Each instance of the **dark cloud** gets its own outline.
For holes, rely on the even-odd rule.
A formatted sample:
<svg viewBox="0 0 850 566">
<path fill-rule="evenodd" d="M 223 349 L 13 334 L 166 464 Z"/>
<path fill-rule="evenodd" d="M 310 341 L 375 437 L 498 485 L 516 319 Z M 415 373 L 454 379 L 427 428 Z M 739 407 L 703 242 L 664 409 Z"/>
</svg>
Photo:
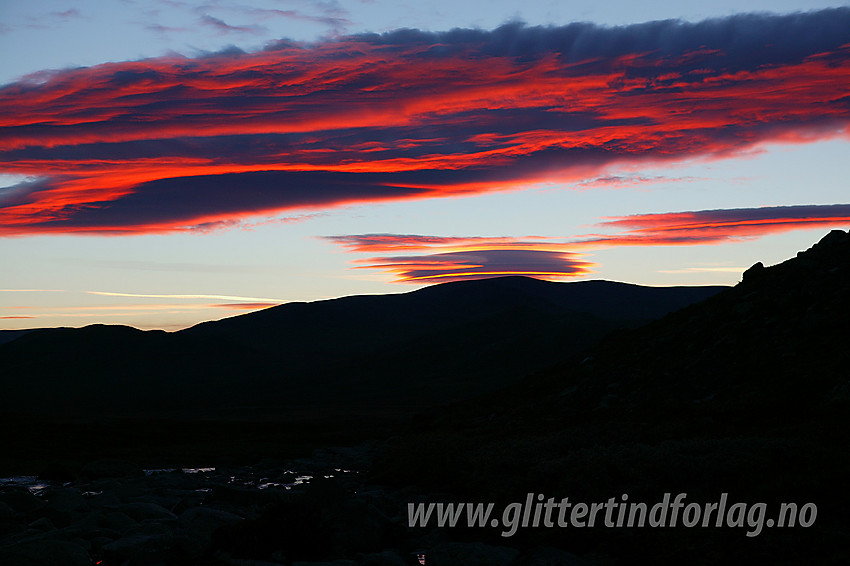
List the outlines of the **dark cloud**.
<svg viewBox="0 0 850 566">
<path fill-rule="evenodd" d="M 177 33 L 184 32 L 188 31 L 187 28 L 169 26 L 153 23 L 148 24 L 144 24 L 144 27 L 150 31 L 154 32 L 161 35 L 167 35 L 173 33 Z"/>
<path fill-rule="evenodd" d="M 138 184 L 130 195 L 82 207 L 74 201 L 54 208 L 50 219 L 41 226 L 33 222 L 29 224 L 34 230 L 65 232 L 124 233 L 143 232 L 152 227 L 168 231 L 193 229 L 203 231 L 227 227 L 220 218 L 227 217 L 235 223 L 241 216 L 272 214 L 279 209 L 332 206 L 362 202 L 416 197 L 425 191 L 410 187 L 387 185 L 385 177 L 367 174 L 260 171 L 254 172 L 160 179 Z M 49 182 L 29 182 L 24 191 L 20 184 L 13 195 L 5 199 L 5 205 L 27 208 L 40 202 L 42 194 L 56 190 Z"/>
<path fill-rule="evenodd" d="M 483 193 L 492 190 L 519 189 L 539 181 L 586 182 L 585 187 L 616 183 L 607 166 L 729 156 L 765 141 L 803 142 L 846 133 L 850 115 L 850 8 L 785 15 L 741 15 L 695 23 L 665 21 L 611 28 L 582 23 L 559 27 L 531 27 L 512 23 L 491 31 L 460 29 L 437 33 L 409 30 L 349 36 L 313 44 L 279 42 L 256 54 L 232 49 L 193 58 L 174 56 L 38 74 L 0 88 L 0 172 L 41 177 L 0 195 L 0 223 L 5 234 L 88 231 L 141 232 L 236 225 L 246 215 L 377 200 Z M 205 15 L 205 24 L 223 31 L 244 33 L 254 30 Z M 653 182 L 636 174 L 633 182 Z"/>
<path fill-rule="evenodd" d="M 850 204 L 832 204 L 828 205 L 802 205 L 693 211 L 634 215 L 608 218 L 599 225 L 605 228 L 626 229 L 626 232 L 609 236 L 600 236 L 582 241 L 586 245 L 664 245 L 717 243 L 757 238 L 767 235 L 802 229 L 850 226 Z"/>
<path fill-rule="evenodd" d="M 246 8 L 245 12 L 251 15 L 265 17 L 279 17 L 287 19 L 324 24 L 332 28 L 339 29 L 351 24 L 351 21 L 339 15 L 333 15 L 329 14 L 321 15 L 311 15 L 295 10 L 268 9 L 258 8 Z"/>
<path fill-rule="evenodd" d="M 214 28 L 222 33 L 244 33 L 259 34 L 264 32 L 267 30 L 261 26 L 256 25 L 240 26 L 231 25 L 218 18 L 206 14 L 200 17 L 200 22 L 202 25 Z"/>
<path fill-rule="evenodd" d="M 472 29 L 455 29 L 445 32 L 427 32 L 414 29 L 402 29 L 380 34 L 370 34 L 359 36 L 362 41 L 383 46 L 413 45 L 432 49 L 429 53 L 435 56 L 472 52 L 475 57 L 508 57 L 531 60 L 555 54 L 562 62 L 588 65 L 605 65 L 607 60 L 629 55 L 652 54 L 655 60 L 685 69 L 697 68 L 706 54 L 712 54 L 711 60 L 723 60 L 727 69 L 751 69 L 761 64 L 773 64 L 800 61 L 813 54 L 828 52 L 847 41 L 848 8 L 835 8 L 818 11 L 776 15 L 758 13 L 740 14 L 693 23 L 676 20 L 665 20 L 618 27 L 603 27 L 585 21 L 562 26 L 527 26 L 520 22 L 509 23 L 491 31 Z"/>
<path fill-rule="evenodd" d="M 67 21 L 73 19 L 80 18 L 81 14 L 79 10 L 73 8 L 62 11 L 54 11 L 49 14 L 53 17 L 63 21 Z"/>
<path fill-rule="evenodd" d="M 397 282 L 422 283 L 433 283 L 514 275 L 519 275 L 551 279 L 580 276 L 591 273 L 592 264 L 582 260 L 580 255 L 569 252 L 515 249 L 475 249 L 477 250 L 440 253 L 417 256 L 378 257 L 367 260 L 369 269 L 377 269 L 397 275 Z"/>
<path fill-rule="evenodd" d="M 513 274 L 533 276 L 548 279 L 587 274 L 594 265 L 583 260 L 576 252 L 619 246 L 656 246 L 713 244 L 740 241 L 800 229 L 850 227 L 850 204 L 804 205 L 657 213 L 605 218 L 598 226 L 620 232 L 593 235 L 554 237 L 527 236 L 523 237 L 443 236 L 407 234 L 361 234 L 330 236 L 323 239 L 341 246 L 351 253 L 380 253 L 398 251 L 421 252 L 417 255 L 371 257 L 354 261 L 358 269 L 376 269 L 395 274 L 398 282 L 426 283 Z"/>
</svg>

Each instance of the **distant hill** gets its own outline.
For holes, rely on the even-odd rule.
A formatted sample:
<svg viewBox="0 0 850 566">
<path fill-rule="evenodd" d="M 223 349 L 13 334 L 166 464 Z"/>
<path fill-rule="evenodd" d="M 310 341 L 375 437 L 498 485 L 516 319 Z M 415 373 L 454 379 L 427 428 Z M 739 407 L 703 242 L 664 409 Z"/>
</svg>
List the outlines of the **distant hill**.
<svg viewBox="0 0 850 566">
<path fill-rule="evenodd" d="M 26 329 L 22 330 L 0 330 L 0 344 L 6 343 L 16 339 L 25 334 L 31 332 L 36 329 Z"/>
<path fill-rule="evenodd" d="M 751 539 L 738 529 L 720 528 L 666 530 L 528 529 L 521 542 L 552 545 L 595 556 L 601 564 L 847 564 L 850 557 L 850 492 L 844 488 L 850 469 L 850 351 L 847 324 L 850 314 L 850 233 L 834 230 L 809 249 L 780 264 L 765 268 L 760 262 L 746 271 L 740 284 L 644 326 L 612 334 L 591 349 L 565 356 L 560 363 L 474 403 L 462 403 L 420 422 L 395 440 L 374 471 L 380 481 L 418 486 L 420 490 L 453 494 L 449 501 L 495 500 L 520 502 L 528 491 L 588 502 L 628 494 L 631 501 L 657 501 L 663 493 L 688 493 L 689 501 L 712 502 L 723 492 L 744 502 L 766 502 L 773 509 L 785 502 L 817 504 L 818 522 L 810 528 L 770 529 Z"/>
<path fill-rule="evenodd" d="M 143 331 L 121 326 L 94 325 L 79 329 L 59 328 L 32 331 L 0 345 L 0 408 L 6 415 L 99 418 L 112 415 L 158 418 L 176 417 L 245 418 L 332 411 L 373 413 L 418 411 L 438 403 L 469 397 L 513 382 L 595 342 L 613 330 L 641 325 L 665 314 L 717 294 L 723 287 L 648 287 L 603 281 L 552 283 L 519 276 L 442 284 L 403 294 L 355 296 L 309 303 L 293 303 L 203 324 L 179 332 Z"/>
<path fill-rule="evenodd" d="M 748 414 L 752 420 L 761 416 L 824 410 L 827 406 L 850 401 L 850 352 L 847 322 L 850 318 L 850 234 L 835 229 L 811 248 L 778 265 L 766 268 L 759 262 L 744 273 L 742 282 L 702 303 L 680 311 L 615 340 L 605 341 L 577 366 L 567 363 L 548 377 L 575 388 L 575 392 L 561 397 L 571 406 L 619 408 L 630 411 L 661 411 L 685 405 L 702 410 L 706 405 L 722 411 Z"/>
</svg>

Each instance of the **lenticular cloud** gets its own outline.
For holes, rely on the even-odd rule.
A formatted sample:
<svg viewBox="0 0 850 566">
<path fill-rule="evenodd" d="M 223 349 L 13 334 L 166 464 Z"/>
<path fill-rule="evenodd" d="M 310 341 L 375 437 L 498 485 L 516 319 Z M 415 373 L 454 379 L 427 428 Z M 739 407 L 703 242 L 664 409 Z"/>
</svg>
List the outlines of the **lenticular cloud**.
<svg viewBox="0 0 850 566">
<path fill-rule="evenodd" d="M 765 141 L 803 142 L 846 133 L 850 107 L 850 8 L 787 15 L 742 15 L 696 23 L 665 21 L 613 28 L 578 23 L 562 27 L 528 27 L 513 23 L 491 31 L 458 30 L 442 33 L 403 30 L 381 35 L 356 35 L 316 44 L 281 42 L 255 54 L 229 51 L 197 58 L 166 57 L 47 72 L 0 87 L 0 172 L 30 176 L 31 180 L 0 192 L 0 234 L 13 235 L 44 233 L 147 233 L 235 225 L 241 218 L 297 209 L 320 209 L 353 203 L 463 195 L 518 188 L 541 181 L 598 179 L 611 164 L 654 162 L 729 155 Z"/>
<path fill-rule="evenodd" d="M 731 243 L 801 229 L 850 226 L 850 204 L 829 205 L 801 205 L 656 213 L 604 218 L 597 226 L 608 233 L 559 237 L 527 236 L 523 237 L 443 236 L 404 234 L 360 234 L 329 236 L 323 239 L 341 246 L 349 253 L 407 253 L 403 255 L 371 257 L 354 260 L 357 269 L 374 269 L 394 274 L 397 282 L 428 283 L 509 275 L 522 275 L 545 279 L 560 279 L 587 275 L 593 272 L 594 264 L 585 260 L 587 251 L 620 246 L 668 246 Z"/>
</svg>

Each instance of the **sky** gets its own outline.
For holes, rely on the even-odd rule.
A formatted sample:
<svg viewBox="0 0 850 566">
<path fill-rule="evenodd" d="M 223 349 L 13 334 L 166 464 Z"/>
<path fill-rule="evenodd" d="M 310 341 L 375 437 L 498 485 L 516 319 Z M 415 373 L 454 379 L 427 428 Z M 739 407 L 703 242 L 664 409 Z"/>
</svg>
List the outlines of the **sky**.
<svg viewBox="0 0 850 566">
<path fill-rule="evenodd" d="M 157 0 L 0 2 L 0 329 L 117 324 L 173 330 L 278 304 L 360 294 L 403 292 L 442 282 L 516 274 L 556 281 L 604 279 L 651 285 L 735 284 L 754 262 L 777 263 L 810 246 L 831 229 L 850 229 L 847 159 L 850 146 L 850 3 L 788 0 L 707 3 L 595 1 L 449 2 L 267 0 L 254 2 Z"/>
</svg>

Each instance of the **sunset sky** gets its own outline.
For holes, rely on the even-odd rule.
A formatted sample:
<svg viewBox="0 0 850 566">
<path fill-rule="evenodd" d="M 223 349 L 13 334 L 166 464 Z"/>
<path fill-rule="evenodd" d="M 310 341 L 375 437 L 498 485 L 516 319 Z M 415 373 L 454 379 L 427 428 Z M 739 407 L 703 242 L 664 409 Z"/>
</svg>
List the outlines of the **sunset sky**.
<svg viewBox="0 0 850 566">
<path fill-rule="evenodd" d="M 832 228 L 850 229 L 850 131 L 850 3 L 811 0 L 702 3 L 600 1 L 432 2 L 274 0 L 241 2 L 160 0 L 0 2 L 0 330 L 105 323 L 171 330 L 276 304 L 357 294 L 401 292 L 440 282 L 517 273 L 561 281 L 605 279 L 652 285 L 734 284 L 754 262 L 777 263 L 808 247 Z"/>
</svg>

